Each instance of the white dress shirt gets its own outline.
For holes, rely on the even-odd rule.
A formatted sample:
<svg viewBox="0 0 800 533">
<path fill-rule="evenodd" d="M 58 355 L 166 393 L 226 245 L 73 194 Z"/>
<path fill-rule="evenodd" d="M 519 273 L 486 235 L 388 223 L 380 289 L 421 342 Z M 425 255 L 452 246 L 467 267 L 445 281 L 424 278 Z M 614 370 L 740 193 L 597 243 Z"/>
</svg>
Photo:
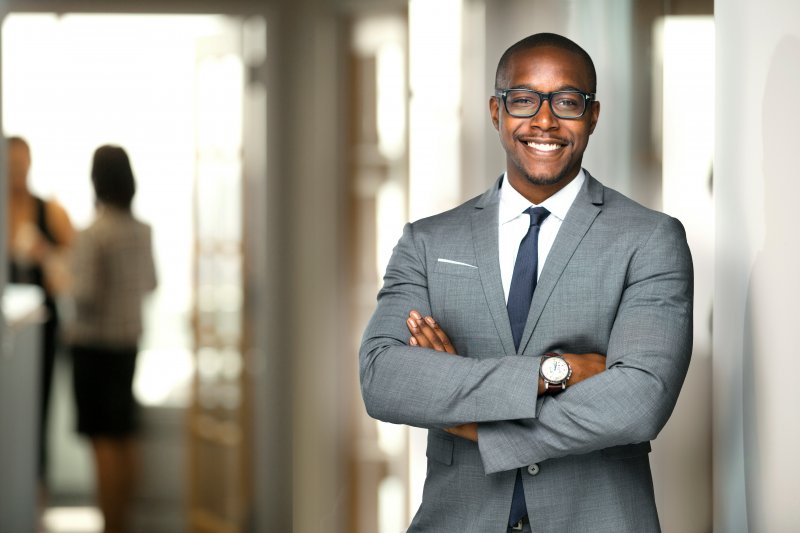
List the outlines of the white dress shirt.
<svg viewBox="0 0 800 533">
<path fill-rule="evenodd" d="M 507 301 L 520 242 L 527 233 L 530 226 L 530 216 L 523 212 L 530 207 L 537 207 L 524 197 L 509 184 L 506 173 L 501 186 L 498 223 L 499 259 L 502 282 L 506 300 Z M 563 221 L 579 192 L 585 180 L 585 172 L 581 169 L 576 177 L 567 185 L 539 205 L 551 213 L 541 224 L 538 239 L 538 256 L 537 281 Z"/>
</svg>

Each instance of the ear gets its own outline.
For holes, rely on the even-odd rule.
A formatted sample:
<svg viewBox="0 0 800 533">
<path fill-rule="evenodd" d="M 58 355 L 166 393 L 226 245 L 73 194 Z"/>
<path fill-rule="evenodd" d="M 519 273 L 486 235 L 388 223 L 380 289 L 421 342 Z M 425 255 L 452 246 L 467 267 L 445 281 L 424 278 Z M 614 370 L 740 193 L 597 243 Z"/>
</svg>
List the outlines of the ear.
<svg viewBox="0 0 800 533">
<path fill-rule="evenodd" d="M 599 118 L 600 110 L 600 102 L 596 101 L 591 102 L 590 119 L 590 131 L 589 129 L 590 136 L 594 131 L 596 126 Z"/>
<path fill-rule="evenodd" d="M 489 107 L 491 119 L 493 125 L 495 129 L 499 131 L 499 105 L 497 96 L 492 96 L 489 100 Z"/>
</svg>

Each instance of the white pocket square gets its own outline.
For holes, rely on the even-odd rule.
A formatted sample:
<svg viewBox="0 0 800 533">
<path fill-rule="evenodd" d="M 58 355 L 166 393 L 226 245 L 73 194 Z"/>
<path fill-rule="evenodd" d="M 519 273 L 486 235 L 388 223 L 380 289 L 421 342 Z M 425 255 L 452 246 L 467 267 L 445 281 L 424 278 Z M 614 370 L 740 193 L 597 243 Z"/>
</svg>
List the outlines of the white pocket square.
<svg viewBox="0 0 800 533">
<path fill-rule="evenodd" d="M 471 268 L 478 268 L 477 266 L 469 264 L 462 262 L 446 259 L 442 258 L 438 258 L 437 261 L 443 263 L 447 263 L 457 265 L 465 266 Z"/>
</svg>

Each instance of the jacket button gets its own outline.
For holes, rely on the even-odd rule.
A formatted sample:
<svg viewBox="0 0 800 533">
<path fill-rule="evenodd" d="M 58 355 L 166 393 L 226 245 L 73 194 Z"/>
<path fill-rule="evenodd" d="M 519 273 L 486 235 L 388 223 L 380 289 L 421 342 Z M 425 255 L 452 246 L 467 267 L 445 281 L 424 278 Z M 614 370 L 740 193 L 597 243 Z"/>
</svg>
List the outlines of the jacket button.
<svg viewBox="0 0 800 533">
<path fill-rule="evenodd" d="M 539 473 L 540 469 L 538 465 L 539 464 L 532 464 L 527 467 L 527 471 L 531 476 L 535 476 Z"/>
</svg>

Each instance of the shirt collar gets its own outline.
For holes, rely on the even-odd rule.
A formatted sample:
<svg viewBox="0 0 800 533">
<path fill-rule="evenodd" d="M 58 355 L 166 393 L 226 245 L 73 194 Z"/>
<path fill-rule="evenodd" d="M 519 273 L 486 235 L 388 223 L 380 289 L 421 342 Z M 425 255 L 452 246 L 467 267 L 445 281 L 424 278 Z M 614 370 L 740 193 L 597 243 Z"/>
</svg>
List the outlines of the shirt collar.
<svg viewBox="0 0 800 533">
<path fill-rule="evenodd" d="M 581 169 L 575 178 L 563 188 L 538 205 L 546 208 L 554 216 L 562 222 L 578 194 L 585 180 L 585 172 Z M 528 208 L 534 205 L 509 184 L 505 172 L 500 190 L 499 223 L 502 225 L 518 217 Z"/>
</svg>

